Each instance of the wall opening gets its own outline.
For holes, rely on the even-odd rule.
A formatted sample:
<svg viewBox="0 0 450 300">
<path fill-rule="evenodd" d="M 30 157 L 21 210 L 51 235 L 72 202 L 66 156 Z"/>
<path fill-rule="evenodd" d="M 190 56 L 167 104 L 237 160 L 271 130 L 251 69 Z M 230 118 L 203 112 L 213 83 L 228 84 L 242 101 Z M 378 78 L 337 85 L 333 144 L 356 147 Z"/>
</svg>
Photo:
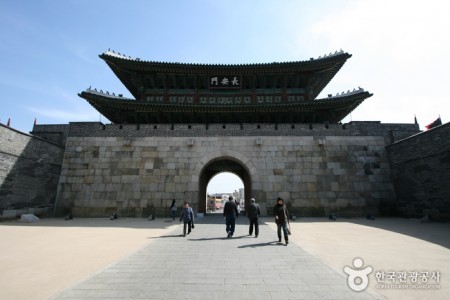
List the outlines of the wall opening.
<svg viewBox="0 0 450 300">
<path fill-rule="evenodd" d="M 230 172 L 222 172 L 212 177 L 207 186 L 207 190 L 206 207 L 207 213 L 213 213 L 218 214 L 223 213 L 223 207 L 225 202 L 228 201 L 228 196 L 232 196 L 239 204 L 241 209 L 245 208 L 244 207 L 245 197 L 245 191 L 243 181 L 236 175 Z"/>
<path fill-rule="evenodd" d="M 220 157 L 212 160 L 208 163 L 205 166 L 202 170 L 199 177 L 199 196 L 196 207 L 196 210 L 201 213 L 208 213 L 207 206 L 207 189 L 209 184 L 214 177 L 222 173 L 230 173 L 238 177 L 242 183 L 244 188 L 243 207 L 240 209 L 243 210 L 247 206 L 250 200 L 252 191 L 250 174 L 246 166 L 237 160 L 231 157 Z M 232 193 L 238 188 L 234 188 Z"/>
</svg>

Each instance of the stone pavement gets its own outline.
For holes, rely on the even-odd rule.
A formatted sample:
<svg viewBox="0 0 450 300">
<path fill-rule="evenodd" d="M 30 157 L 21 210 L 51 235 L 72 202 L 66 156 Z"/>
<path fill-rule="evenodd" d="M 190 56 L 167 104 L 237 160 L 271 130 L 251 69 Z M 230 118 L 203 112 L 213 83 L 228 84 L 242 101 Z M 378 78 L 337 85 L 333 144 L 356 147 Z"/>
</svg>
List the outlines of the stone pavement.
<svg viewBox="0 0 450 300">
<path fill-rule="evenodd" d="M 237 299 L 379 299 L 384 298 L 372 291 L 354 292 L 348 287 L 346 279 L 291 241 L 289 245 L 279 244 L 276 232 L 261 221 L 259 238 L 248 236 L 248 219 L 244 217 L 238 219 L 234 238 L 227 239 L 223 217 L 210 215 L 203 218 L 198 218 L 195 227 L 190 235 L 182 237 L 182 225 L 122 260 L 94 274 L 82 282 L 62 292 L 52 299 Z"/>
</svg>

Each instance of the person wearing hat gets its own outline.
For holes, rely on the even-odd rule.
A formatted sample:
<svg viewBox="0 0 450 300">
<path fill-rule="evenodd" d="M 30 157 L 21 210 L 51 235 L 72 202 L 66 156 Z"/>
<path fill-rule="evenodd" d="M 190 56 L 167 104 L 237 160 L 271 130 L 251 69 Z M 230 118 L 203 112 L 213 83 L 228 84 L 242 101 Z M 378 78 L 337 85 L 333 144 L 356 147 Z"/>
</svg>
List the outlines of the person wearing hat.
<svg viewBox="0 0 450 300">
<path fill-rule="evenodd" d="M 226 202 L 223 211 L 223 215 L 226 221 L 226 227 L 227 237 L 230 238 L 233 236 L 235 229 L 235 221 L 238 216 L 239 218 L 239 215 L 236 203 L 233 201 L 233 197 L 229 195 L 229 201 Z"/>
<path fill-rule="evenodd" d="M 286 207 L 286 205 L 284 205 L 284 200 L 280 197 L 277 198 L 277 203 L 274 208 L 273 211 L 275 217 L 275 221 L 277 225 L 277 229 L 278 241 L 280 244 L 282 239 L 281 232 L 282 228 L 285 240 L 286 247 L 289 243 L 288 238 L 288 224 L 289 218 L 288 220 L 289 213 Z"/>
<path fill-rule="evenodd" d="M 260 216 L 260 208 L 259 204 L 255 203 L 255 199 L 251 197 L 250 202 L 252 203 L 248 206 L 247 213 L 250 222 L 249 229 L 249 235 L 251 236 L 253 232 L 253 226 L 255 230 L 255 238 L 257 238 L 259 234 L 259 228 L 258 219 Z"/>
</svg>

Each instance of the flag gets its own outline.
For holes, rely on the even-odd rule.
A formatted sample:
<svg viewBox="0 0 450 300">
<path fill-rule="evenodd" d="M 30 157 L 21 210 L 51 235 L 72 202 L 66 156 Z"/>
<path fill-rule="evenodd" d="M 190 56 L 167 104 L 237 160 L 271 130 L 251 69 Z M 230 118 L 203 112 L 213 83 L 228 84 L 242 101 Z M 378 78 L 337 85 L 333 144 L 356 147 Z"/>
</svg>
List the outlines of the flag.
<svg viewBox="0 0 450 300">
<path fill-rule="evenodd" d="M 440 125 L 442 125 L 441 119 L 440 117 L 433 122 L 425 126 L 427 129 L 428 130 L 429 130 Z"/>
</svg>

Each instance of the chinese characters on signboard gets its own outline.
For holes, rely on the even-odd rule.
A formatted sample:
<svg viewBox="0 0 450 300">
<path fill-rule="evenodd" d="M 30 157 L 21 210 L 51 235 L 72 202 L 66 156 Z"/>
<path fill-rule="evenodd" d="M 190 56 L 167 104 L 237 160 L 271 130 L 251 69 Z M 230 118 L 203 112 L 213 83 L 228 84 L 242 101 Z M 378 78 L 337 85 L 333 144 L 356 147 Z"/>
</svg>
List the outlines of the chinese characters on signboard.
<svg viewBox="0 0 450 300">
<path fill-rule="evenodd" d="M 238 75 L 219 75 L 215 76 L 210 76 L 209 80 L 209 84 L 210 88 L 227 89 L 237 89 L 241 88 L 242 84 L 241 81 L 241 77 Z"/>
</svg>

